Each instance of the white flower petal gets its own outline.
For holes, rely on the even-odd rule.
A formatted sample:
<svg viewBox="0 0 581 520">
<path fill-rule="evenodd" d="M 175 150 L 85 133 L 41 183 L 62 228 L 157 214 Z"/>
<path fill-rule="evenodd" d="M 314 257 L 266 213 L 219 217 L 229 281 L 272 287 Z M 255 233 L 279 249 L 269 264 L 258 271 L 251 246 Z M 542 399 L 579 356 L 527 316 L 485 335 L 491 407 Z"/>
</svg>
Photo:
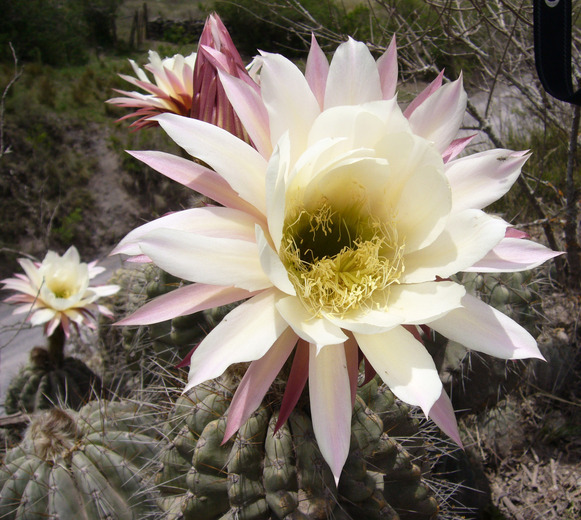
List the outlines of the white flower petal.
<svg viewBox="0 0 581 520">
<path fill-rule="evenodd" d="M 158 122 L 173 140 L 191 155 L 202 160 L 216 170 L 244 200 L 250 203 L 263 213 L 265 212 L 265 179 L 266 161 L 255 149 L 229 132 L 212 124 L 190 118 L 179 116 L 175 114 L 166 113 L 149 119 Z"/>
<path fill-rule="evenodd" d="M 267 290 L 243 303 L 231 311 L 206 337 L 191 356 L 189 378 L 184 392 L 203 382 L 220 376 L 228 366 L 235 363 L 253 361 L 263 356 L 288 327 L 286 322 L 275 309 L 275 290 Z"/>
<path fill-rule="evenodd" d="M 269 244 L 261 227 L 256 225 L 256 235 L 259 252 L 261 266 L 265 273 L 269 278 L 274 286 L 287 294 L 294 296 L 296 295 L 295 289 L 289 279 L 287 271 L 276 253 Z"/>
<path fill-rule="evenodd" d="M 390 289 L 388 304 L 386 313 L 402 316 L 402 322 L 406 324 L 421 324 L 440 316 L 462 305 L 461 301 L 466 292 L 465 287 L 450 281 L 441 281 L 437 282 L 428 282 L 412 284 L 393 285 Z"/>
<path fill-rule="evenodd" d="M 470 208 L 481 209 L 494 202 L 506 194 L 518 177 L 524 164 L 530 155 L 522 152 L 513 152 L 509 150 L 496 149 L 474 154 L 449 162 L 446 166 L 446 174 L 452 189 L 452 203 L 453 211 L 459 211 Z"/>
<path fill-rule="evenodd" d="M 463 345 L 470 349 L 492 355 L 504 359 L 516 359 L 533 358 L 544 359 L 537 347 L 536 341 L 528 332 L 509 317 L 471 295 L 466 294 L 462 301 L 463 307 L 453 310 L 439 319 L 429 322 L 429 326 L 446 337 Z"/>
<path fill-rule="evenodd" d="M 57 315 L 57 311 L 52 308 L 45 308 L 34 311 L 30 317 L 30 323 L 34 326 L 42 324 L 47 322 L 53 319 Z"/>
<path fill-rule="evenodd" d="M 304 149 L 309 129 L 320 111 L 318 103 L 304 76 L 296 66 L 289 60 L 280 55 L 264 53 L 261 74 L 261 88 L 262 98 L 269 114 L 271 142 L 276 143 L 282 135 L 288 132 L 291 143 L 292 160 L 296 160 L 298 151 Z"/>
<path fill-rule="evenodd" d="M 319 350 L 314 344 L 309 346 L 309 391 L 313 428 L 318 445 L 325 460 L 329 464 L 337 485 L 349 451 L 351 432 L 351 392 L 344 346 L 340 345 L 329 345 Z"/>
<path fill-rule="evenodd" d="M 273 146 L 270 139 L 269 124 L 267 111 L 262 100 L 257 91 L 244 80 L 231 76 L 218 70 L 221 83 L 229 100 L 256 148 L 263 157 L 267 158 L 271 155 Z"/>
<path fill-rule="evenodd" d="M 338 326 L 334 325 L 328 320 L 322 317 L 314 317 L 295 296 L 287 296 L 279 299 L 276 303 L 276 307 L 280 314 L 293 329 L 299 337 L 310 343 L 315 344 L 319 347 L 341 343 L 348 339 Z"/>
<path fill-rule="evenodd" d="M 214 285 L 233 286 L 252 291 L 268 288 L 273 285 L 261 268 L 257 244 L 237 239 L 207 237 L 177 230 L 165 229 L 157 229 L 142 237 L 139 243 L 141 250 L 157 265 L 169 273 L 186 280 Z"/>
<path fill-rule="evenodd" d="M 229 208 L 209 206 L 185 210 L 169 214 L 147 223 L 133 230 L 123 238 L 111 254 L 141 255 L 142 251 L 139 246 L 139 242 L 145 235 L 157 229 L 171 229 L 208 236 L 230 238 L 255 242 L 255 229 L 256 219 L 244 212 Z"/>
<path fill-rule="evenodd" d="M 382 99 L 381 83 L 377 66 L 374 59 L 364 43 L 350 39 L 338 47 L 331 61 L 325 92 L 325 109 L 341 105 L 355 105 Z"/>
<path fill-rule="evenodd" d="M 397 397 L 409 404 L 420 406 L 427 416 L 435 402 L 441 397 L 442 385 L 432 358 L 423 345 L 402 327 L 397 327 L 389 331 L 379 334 L 368 335 L 356 333 L 354 335 L 363 353 L 377 373 L 390 388 Z"/>
<path fill-rule="evenodd" d="M 460 271 L 465 270 L 480 260 L 501 241 L 504 236 L 507 225 L 502 219 L 489 216 L 479 210 L 467 210 L 462 212 L 451 215 L 443 232 L 430 246 L 405 256 L 405 271 L 402 277 L 402 283 L 408 283 L 434 280 L 436 276 L 446 278 Z"/>
<path fill-rule="evenodd" d="M 267 217 L 269 231 L 276 249 L 279 250 L 283 232 L 283 226 L 285 210 L 286 184 L 286 179 L 289 173 L 290 159 L 290 143 L 286 134 L 279 141 L 268 164 L 266 175 Z"/>
</svg>

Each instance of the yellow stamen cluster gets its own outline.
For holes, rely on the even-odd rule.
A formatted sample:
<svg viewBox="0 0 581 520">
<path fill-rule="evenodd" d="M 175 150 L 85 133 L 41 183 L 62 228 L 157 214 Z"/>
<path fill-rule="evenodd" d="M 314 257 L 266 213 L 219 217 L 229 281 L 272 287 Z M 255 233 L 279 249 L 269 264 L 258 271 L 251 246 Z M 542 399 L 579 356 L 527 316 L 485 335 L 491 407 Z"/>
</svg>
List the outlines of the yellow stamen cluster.
<svg viewBox="0 0 581 520">
<path fill-rule="evenodd" d="M 399 243 L 396 230 L 393 222 L 385 223 L 361 211 L 361 206 L 340 212 L 334 211 L 328 200 L 322 200 L 315 210 L 309 211 L 304 208 L 295 208 L 292 218 L 287 218 L 281 251 L 281 258 L 287 269 L 289 278 L 302 302 L 313 315 L 319 316 L 323 313 L 341 318 L 352 309 L 366 308 L 385 308 L 390 284 L 397 283 L 404 269 L 403 260 L 403 244 Z"/>
</svg>

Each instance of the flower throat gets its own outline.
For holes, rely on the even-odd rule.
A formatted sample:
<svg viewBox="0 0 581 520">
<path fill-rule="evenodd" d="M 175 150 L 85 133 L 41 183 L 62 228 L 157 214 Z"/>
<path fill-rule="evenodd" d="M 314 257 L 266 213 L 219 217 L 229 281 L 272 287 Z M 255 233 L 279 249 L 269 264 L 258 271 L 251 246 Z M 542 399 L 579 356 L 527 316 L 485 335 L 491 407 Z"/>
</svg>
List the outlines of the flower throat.
<svg viewBox="0 0 581 520">
<path fill-rule="evenodd" d="M 362 203 L 337 212 L 325 198 L 314 209 L 310 211 L 298 205 L 286 216 L 280 255 L 298 296 L 309 311 L 318 316 L 324 313 L 339 317 L 344 316 L 347 312 L 361 308 L 381 308 L 386 307 L 390 284 L 397 282 L 404 269 L 403 260 L 403 245 L 399 241 L 393 222 L 382 222 L 362 210 Z"/>
</svg>

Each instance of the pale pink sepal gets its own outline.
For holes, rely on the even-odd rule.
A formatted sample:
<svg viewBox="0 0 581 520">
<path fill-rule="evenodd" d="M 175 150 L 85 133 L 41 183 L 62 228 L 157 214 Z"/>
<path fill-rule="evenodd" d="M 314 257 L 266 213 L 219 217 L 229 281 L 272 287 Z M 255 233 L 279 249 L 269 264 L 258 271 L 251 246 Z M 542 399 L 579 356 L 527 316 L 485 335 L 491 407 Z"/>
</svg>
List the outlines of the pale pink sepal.
<svg viewBox="0 0 581 520">
<path fill-rule="evenodd" d="M 268 114 L 265 106 L 258 92 L 244 81 L 240 79 L 221 72 L 219 72 L 219 77 L 229 101 L 257 150 L 262 156 L 268 159 L 272 153 L 273 148 L 270 139 L 270 135 Z"/>
<path fill-rule="evenodd" d="M 393 98 L 396 91 L 398 76 L 397 52 L 396 37 L 394 33 L 390 44 L 385 52 L 377 61 L 377 65 L 380 77 L 381 87 L 383 99 L 387 100 Z"/>
<path fill-rule="evenodd" d="M 351 432 L 351 418 L 352 412 L 349 377 L 346 364 L 345 351 L 343 345 L 329 345 L 320 349 L 311 344 L 309 348 L 309 390 L 313 428 L 321 454 L 329 466 L 333 474 L 337 485 L 349 451 Z"/>
<path fill-rule="evenodd" d="M 444 389 L 443 389 L 440 397 L 434 404 L 430 410 L 429 417 L 435 424 L 459 446 L 463 447 L 453 407 L 448 395 Z"/>
<path fill-rule="evenodd" d="M 168 153 L 155 151 L 130 151 L 129 154 L 169 178 L 227 207 L 238 209 L 255 214 L 258 213 L 254 207 L 239 196 L 223 178 L 214 171 L 195 162 Z"/>
<path fill-rule="evenodd" d="M 516 359 L 535 358 L 544 360 L 532 335 L 509 317 L 471 295 L 466 293 L 462 301 L 463 307 L 451 311 L 443 317 L 428 323 L 430 327 L 446 337 L 463 345 L 468 348 L 503 359 Z"/>
<path fill-rule="evenodd" d="M 131 263 L 141 264 L 152 263 L 152 261 L 147 255 L 141 254 L 142 255 L 138 255 L 127 258 L 125 261 Z M 112 255 L 119 254 L 114 249 L 110 254 L 110 256 Z"/>
<path fill-rule="evenodd" d="M 526 238 L 524 239 L 531 238 L 529 234 L 523 231 L 513 227 L 507 227 L 505 234 L 505 238 L 517 238 L 521 239 Z"/>
<path fill-rule="evenodd" d="M 445 164 L 447 163 L 459 155 L 471 141 L 475 138 L 477 134 L 474 134 L 469 136 L 456 139 L 450 143 L 447 149 L 443 152 L 442 157 Z"/>
<path fill-rule="evenodd" d="M 540 265 L 546 261 L 563 254 L 565 252 L 554 251 L 538 243 L 520 238 L 505 238 L 496 246 L 483 258 L 465 271 L 470 272 L 513 272 L 526 270 L 534 268 Z"/>
<path fill-rule="evenodd" d="M 295 407 L 302 393 L 308 378 L 309 372 L 309 344 L 303 340 L 299 339 L 285 390 L 280 407 L 279 417 L 275 426 L 275 434 L 279 429 L 285 423 Z"/>
<path fill-rule="evenodd" d="M 443 78 L 444 71 L 441 71 L 437 77 L 410 103 L 404 112 L 404 116 L 409 119 L 417 107 L 421 105 L 424 101 L 441 87 Z"/>
<path fill-rule="evenodd" d="M 274 343 L 289 326 L 274 308 L 275 290 L 271 289 L 263 292 L 246 301 L 231 311 L 208 335 L 199 345 L 190 358 L 190 370 L 187 384 L 184 390 L 186 392 L 193 387 L 203 382 L 220 376 L 227 367 L 235 363 L 253 361 L 264 356 Z"/>
<path fill-rule="evenodd" d="M 298 341 L 298 337 L 289 327 L 278 339 L 263 357 L 252 362 L 242 378 L 234 395 L 228 411 L 226 428 L 222 444 L 229 440 L 230 438 L 260 405 L 266 393 L 277 375 L 281 369 Z"/>
<path fill-rule="evenodd" d="M 141 307 L 131 315 L 117 322 L 118 326 L 143 325 L 157 323 L 208 309 L 228 304 L 252 297 L 257 293 L 233 287 L 225 287 L 202 284 L 198 283 L 184 286 L 154 299 Z"/>
<path fill-rule="evenodd" d="M 324 103 L 326 84 L 329 71 L 329 63 L 326 56 L 319 46 L 314 34 L 311 34 L 311 45 L 307 59 L 305 73 L 305 77 L 318 102 L 321 110 L 324 108 Z"/>
</svg>

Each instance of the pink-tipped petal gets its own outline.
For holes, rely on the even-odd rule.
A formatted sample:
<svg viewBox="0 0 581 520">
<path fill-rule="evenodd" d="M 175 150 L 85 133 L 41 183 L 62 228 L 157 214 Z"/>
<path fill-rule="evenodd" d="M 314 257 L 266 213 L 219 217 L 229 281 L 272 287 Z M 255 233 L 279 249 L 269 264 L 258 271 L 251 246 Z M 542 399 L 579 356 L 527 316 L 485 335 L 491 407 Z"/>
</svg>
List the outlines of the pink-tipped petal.
<svg viewBox="0 0 581 520">
<path fill-rule="evenodd" d="M 298 337 L 289 327 L 278 339 L 263 357 L 252 362 L 238 386 L 228 411 L 227 422 L 223 442 L 227 441 L 240 427 L 260 405 L 267 391 L 289 356 L 298 341 Z"/>
<path fill-rule="evenodd" d="M 426 99 L 422 104 L 418 106 L 408 118 L 412 129 L 414 133 L 434 143 L 436 149 L 443 153 L 448 147 L 457 134 L 465 114 L 467 101 L 467 96 L 462 84 L 462 76 L 458 80 L 444 85 Z"/>
<path fill-rule="evenodd" d="M 256 293 L 233 287 L 228 287 L 200 284 L 191 284 L 162 295 L 145 304 L 132 314 L 116 323 L 120 326 L 143 325 L 162 322 L 167 320 L 235 302 L 252 297 Z"/>
<path fill-rule="evenodd" d="M 133 151 L 128 153 L 169 178 L 176 181 L 193 190 L 198 192 L 227 207 L 239 209 L 248 213 L 257 213 L 253 206 L 242 199 L 222 177 L 212 170 L 192 161 L 163 152 L 151 151 Z"/>
<path fill-rule="evenodd" d="M 314 34 L 311 34 L 311 45 L 307 59 L 305 73 L 305 77 L 318 102 L 320 109 L 323 110 L 324 103 L 326 84 L 329 71 L 329 63 L 326 56 L 319 46 Z"/>
<path fill-rule="evenodd" d="M 161 229 L 169 229 L 195 233 L 201 235 L 219 238 L 228 238 L 255 242 L 255 230 L 256 218 L 242 211 L 224 207 L 214 207 L 208 206 L 171 213 L 153 221 L 147 223 L 133 230 L 125 236 L 113 251 L 112 254 L 138 255 L 142 253 L 139 243 L 142 238 L 153 231 Z"/>
<path fill-rule="evenodd" d="M 534 268 L 551 259 L 564 254 L 564 252 L 554 251 L 538 243 L 520 238 L 504 238 L 498 245 L 483 258 L 465 271 L 470 272 L 513 272 L 526 270 Z"/>
<path fill-rule="evenodd" d="M 241 197 L 263 213 L 265 212 L 265 185 L 264 175 L 266 168 L 266 161 L 254 148 L 225 130 L 209 123 L 173 114 L 166 113 L 151 119 L 158 122 L 173 140 L 191 155 L 204 161 L 220 174 Z"/>
<path fill-rule="evenodd" d="M 537 343 L 530 333 L 506 315 L 484 303 L 473 296 L 467 294 L 463 299 L 463 307 L 451 311 L 443 317 L 428 323 L 430 327 L 448 338 L 461 344 L 470 349 L 504 359 L 520 359 L 531 358 L 544 359 L 538 348 Z"/>
<path fill-rule="evenodd" d="M 460 154 L 471 141 L 475 138 L 477 134 L 474 134 L 469 136 L 456 139 L 450 143 L 447 149 L 443 152 L 442 157 L 445 164 L 449 162 Z"/>
<path fill-rule="evenodd" d="M 349 451 L 351 431 L 351 416 L 352 412 L 349 377 L 346 364 L 345 351 L 343 345 L 329 345 L 319 350 L 314 344 L 309 346 L 309 390 L 311 409 L 311 414 L 315 436 L 322 455 L 332 471 L 337 485 Z"/>
<path fill-rule="evenodd" d="M 449 397 L 443 388 L 440 398 L 435 402 L 430 411 L 429 418 L 433 420 L 443 432 L 451 438 L 458 446 L 463 447 L 453 407 Z"/>
<path fill-rule="evenodd" d="M 469 208 L 482 209 L 505 195 L 517 179 L 520 174 L 522 167 L 530 155 L 524 152 L 513 152 L 509 150 L 495 149 L 478 153 L 449 162 L 446 166 L 446 174 L 452 190 L 452 199 L 453 211 L 461 211 Z"/>
<path fill-rule="evenodd" d="M 184 392 L 203 382 L 220 376 L 227 367 L 235 363 L 254 361 L 264 356 L 274 343 L 289 326 L 282 318 L 274 308 L 275 290 L 269 290 L 261 293 L 243 303 L 231 311 L 208 335 L 199 345 L 191 357 L 189 377 Z"/>
<path fill-rule="evenodd" d="M 442 86 L 442 83 L 444 71 L 441 71 L 435 79 L 413 100 L 408 106 L 404 112 L 404 116 L 409 119 L 409 118 L 418 107 L 435 92 Z"/>
<path fill-rule="evenodd" d="M 309 344 L 303 340 L 299 339 L 297 345 L 286 387 L 280 407 L 279 417 L 275 426 L 275 432 L 279 430 L 281 426 L 285 423 L 296 405 L 302 393 L 308 379 L 309 369 Z"/>
<path fill-rule="evenodd" d="M 219 77 L 229 101 L 233 107 L 254 145 L 260 154 L 264 157 L 268 159 L 272 153 L 272 145 L 270 139 L 270 133 L 268 115 L 266 108 L 258 92 L 244 81 L 224 73 L 220 72 Z"/>
<path fill-rule="evenodd" d="M 377 67 L 379 72 L 383 99 L 387 100 L 393 98 L 395 94 L 397 85 L 398 73 L 397 52 L 396 37 L 394 33 L 390 44 L 385 52 L 377 61 Z"/>
</svg>

